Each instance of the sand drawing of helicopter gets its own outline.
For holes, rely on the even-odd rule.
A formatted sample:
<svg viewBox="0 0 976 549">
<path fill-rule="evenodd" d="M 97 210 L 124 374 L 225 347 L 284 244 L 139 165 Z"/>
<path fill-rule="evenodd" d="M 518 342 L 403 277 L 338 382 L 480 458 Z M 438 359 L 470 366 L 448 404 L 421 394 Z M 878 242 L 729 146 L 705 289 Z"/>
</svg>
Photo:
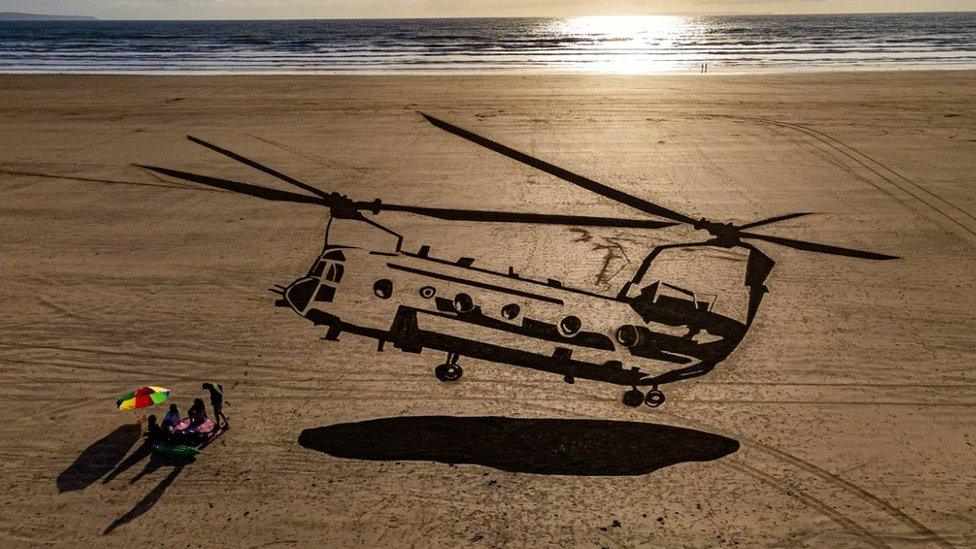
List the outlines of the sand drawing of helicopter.
<svg viewBox="0 0 976 549">
<path fill-rule="evenodd" d="M 707 374 L 736 348 L 753 322 L 767 288 L 764 284 L 775 262 L 747 240 L 762 241 L 806 251 L 875 260 L 890 260 L 894 256 L 755 233 L 747 229 L 804 216 L 808 212 L 792 213 L 741 225 L 696 219 L 597 182 L 425 114 L 420 114 L 435 127 L 655 218 L 639 219 L 439 208 L 353 200 L 337 193 L 323 191 L 236 153 L 188 135 L 193 142 L 263 172 L 304 191 L 299 193 L 159 167 L 139 165 L 158 174 L 268 200 L 325 206 L 330 212 L 323 250 L 305 275 L 286 286 L 275 286 L 276 303 L 327 329 L 324 339 L 336 341 L 343 332 L 377 340 L 379 352 L 388 343 L 405 352 L 420 353 L 426 349 L 447 353 L 447 359 L 433 370 L 439 381 L 454 381 L 462 376 L 460 356 L 558 374 L 569 384 L 580 378 L 626 387 L 622 398 L 624 405 L 657 407 L 666 399 L 659 386 Z M 402 250 L 403 236 L 368 217 L 383 212 L 404 212 L 450 221 L 544 224 L 583 227 L 657 229 L 686 224 L 709 235 L 700 242 L 663 244 L 652 249 L 631 279 L 613 296 L 562 285 L 557 279 L 533 280 L 521 277 L 510 267 L 507 273 L 476 267 L 472 258 L 449 260 L 433 257 L 427 245 L 414 252 Z M 747 254 L 744 282 L 747 304 L 739 320 L 715 312 L 712 299 L 668 282 L 643 280 L 656 258 L 672 248 L 740 249 Z M 367 225 L 390 240 L 381 247 L 336 239 L 333 233 L 342 224 Z"/>
</svg>

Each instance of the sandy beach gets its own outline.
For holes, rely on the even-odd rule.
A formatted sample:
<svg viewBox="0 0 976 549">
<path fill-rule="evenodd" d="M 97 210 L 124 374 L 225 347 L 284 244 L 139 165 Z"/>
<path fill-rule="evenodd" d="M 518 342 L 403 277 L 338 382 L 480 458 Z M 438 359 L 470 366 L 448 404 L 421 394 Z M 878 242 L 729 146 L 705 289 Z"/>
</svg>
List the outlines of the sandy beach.
<svg viewBox="0 0 976 549">
<path fill-rule="evenodd" d="M 976 541 L 976 370 L 976 94 L 976 72 L 890 72 L 807 74 L 644 76 L 327 76 L 290 77 L 0 76 L 0 531 L 2 546 L 413 546 L 635 547 L 640 546 L 972 546 Z M 320 208 L 207 191 L 132 166 L 150 164 L 283 188 L 276 180 L 186 141 L 189 133 L 246 155 L 317 186 L 355 198 L 442 207 L 628 216 L 628 209 L 463 141 L 427 125 L 416 111 L 437 115 L 607 184 L 696 216 L 741 223 L 794 211 L 817 213 L 762 229 L 766 233 L 898 255 L 899 261 L 871 262 L 762 245 L 777 262 L 763 306 L 742 345 L 710 375 L 667 387 L 667 404 L 657 409 L 623 407 L 617 387 L 469 360 L 458 383 L 440 383 L 432 374 L 442 356 L 376 350 L 376 342 L 346 334 L 337 343 L 288 309 L 276 308 L 267 288 L 299 278 L 319 253 L 326 221 Z M 476 257 L 478 265 L 615 294 L 652 246 L 702 237 L 686 227 L 654 231 L 455 223 L 391 213 L 381 219 L 405 235 L 404 249 L 429 245 L 434 257 Z M 142 383 L 169 387 L 184 410 L 208 379 L 226 388 L 231 430 L 184 468 L 107 457 L 133 450 L 146 413 L 116 411 L 115 398 Z M 612 420 L 649 424 L 640 432 L 602 433 L 576 448 L 580 462 L 627 467 L 647 461 L 642 474 L 561 474 L 560 463 L 543 463 L 537 446 L 557 441 L 563 420 Z M 448 454 L 459 439 L 483 441 L 499 454 L 478 450 L 482 464 L 390 457 L 389 433 L 432 432 L 420 455 Z M 676 464 L 652 460 L 685 432 L 692 429 L 699 440 L 736 442 L 719 456 L 692 455 Z M 690 288 L 708 277 L 690 261 L 673 267 Z M 339 423 L 343 437 L 344 458 L 324 449 Z"/>
</svg>

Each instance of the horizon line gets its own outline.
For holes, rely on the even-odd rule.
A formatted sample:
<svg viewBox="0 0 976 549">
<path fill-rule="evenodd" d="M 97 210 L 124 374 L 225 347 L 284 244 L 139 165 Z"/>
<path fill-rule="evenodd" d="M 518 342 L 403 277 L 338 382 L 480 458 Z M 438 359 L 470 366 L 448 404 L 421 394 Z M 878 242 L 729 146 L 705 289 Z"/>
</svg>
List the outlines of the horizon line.
<svg viewBox="0 0 976 549">
<path fill-rule="evenodd" d="M 807 12 L 788 13 L 782 12 L 768 13 L 746 12 L 727 13 L 709 12 L 623 14 L 555 15 L 517 15 L 495 16 L 448 16 L 444 17 L 426 16 L 394 17 L 295 17 L 273 18 L 258 17 L 228 18 L 215 17 L 208 18 L 105 18 L 91 15 L 59 13 L 55 14 L 28 12 L 0 11 L 0 13 L 47 17 L 47 22 L 64 22 L 69 20 L 58 20 L 57 17 L 76 18 L 85 18 L 89 21 L 154 22 L 230 21 L 324 21 L 402 20 L 406 21 L 435 20 L 519 19 L 572 19 L 594 17 L 745 17 L 766 16 L 777 17 L 800 16 L 876 15 L 948 14 L 976 13 L 976 9 L 970 10 L 896 11 Z M 21 22 L 44 22 L 44 20 L 0 20 L 0 23 Z"/>
</svg>

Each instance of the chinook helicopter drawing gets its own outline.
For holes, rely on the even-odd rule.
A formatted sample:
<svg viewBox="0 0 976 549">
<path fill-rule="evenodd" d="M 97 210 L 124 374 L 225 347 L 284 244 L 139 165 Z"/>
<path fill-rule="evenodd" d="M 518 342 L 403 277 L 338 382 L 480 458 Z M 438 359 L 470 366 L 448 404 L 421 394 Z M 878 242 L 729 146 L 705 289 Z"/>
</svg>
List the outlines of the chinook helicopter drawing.
<svg viewBox="0 0 976 549">
<path fill-rule="evenodd" d="M 281 180 L 305 192 L 298 193 L 160 167 L 139 165 L 158 174 L 268 200 L 324 206 L 330 213 L 324 248 L 305 275 L 286 286 L 275 286 L 276 305 L 293 309 L 299 316 L 326 328 L 325 340 L 337 341 L 344 332 L 377 340 L 380 352 L 387 343 L 410 354 L 430 350 L 446 353 L 446 360 L 433 369 L 439 381 L 452 381 L 462 377 L 461 356 L 557 374 L 570 384 L 580 378 L 626 387 L 622 401 L 629 406 L 659 406 L 666 400 L 660 386 L 707 374 L 736 348 L 753 322 L 766 290 L 765 282 L 775 262 L 749 241 L 762 241 L 805 251 L 874 260 L 890 260 L 895 256 L 755 233 L 749 229 L 803 216 L 808 212 L 791 213 L 741 225 L 697 219 L 623 192 L 425 114 L 421 115 L 435 127 L 655 218 L 640 219 L 439 208 L 353 200 L 334 192 L 327 192 L 233 152 L 188 135 L 189 140 Z M 414 252 L 402 249 L 403 237 L 371 218 L 382 212 L 404 212 L 450 221 L 545 224 L 585 227 L 658 229 L 685 224 L 708 234 L 702 241 L 658 245 L 645 257 L 634 275 L 614 296 L 566 286 L 555 279 L 530 280 L 511 270 L 499 272 L 475 266 L 472 257 L 449 260 L 433 257 L 427 245 Z M 714 298 L 663 280 L 645 281 L 646 274 L 663 252 L 673 249 L 741 249 L 746 254 L 744 282 L 748 302 L 739 320 L 713 311 Z M 383 234 L 391 243 L 380 246 L 335 239 L 338 225 L 351 223 Z"/>
</svg>

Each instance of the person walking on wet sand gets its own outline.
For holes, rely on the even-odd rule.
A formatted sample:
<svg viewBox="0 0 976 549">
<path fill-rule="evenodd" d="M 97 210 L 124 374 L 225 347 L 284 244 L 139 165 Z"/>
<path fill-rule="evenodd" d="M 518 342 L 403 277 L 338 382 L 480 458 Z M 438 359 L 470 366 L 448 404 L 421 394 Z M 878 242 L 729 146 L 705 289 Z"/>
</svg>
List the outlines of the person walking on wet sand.
<svg viewBox="0 0 976 549">
<path fill-rule="evenodd" d="M 228 431 L 229 427 L 229 421 L 222 411 L 223 399 L 222 385 L 209 382 L 202 383 L 202 388 L 209 391 L 214 420 L 216 423 L 218 428 L 222 428 L 220 424 L 221 420 L 224 422 L 223 429 Z"/>
</svg>

